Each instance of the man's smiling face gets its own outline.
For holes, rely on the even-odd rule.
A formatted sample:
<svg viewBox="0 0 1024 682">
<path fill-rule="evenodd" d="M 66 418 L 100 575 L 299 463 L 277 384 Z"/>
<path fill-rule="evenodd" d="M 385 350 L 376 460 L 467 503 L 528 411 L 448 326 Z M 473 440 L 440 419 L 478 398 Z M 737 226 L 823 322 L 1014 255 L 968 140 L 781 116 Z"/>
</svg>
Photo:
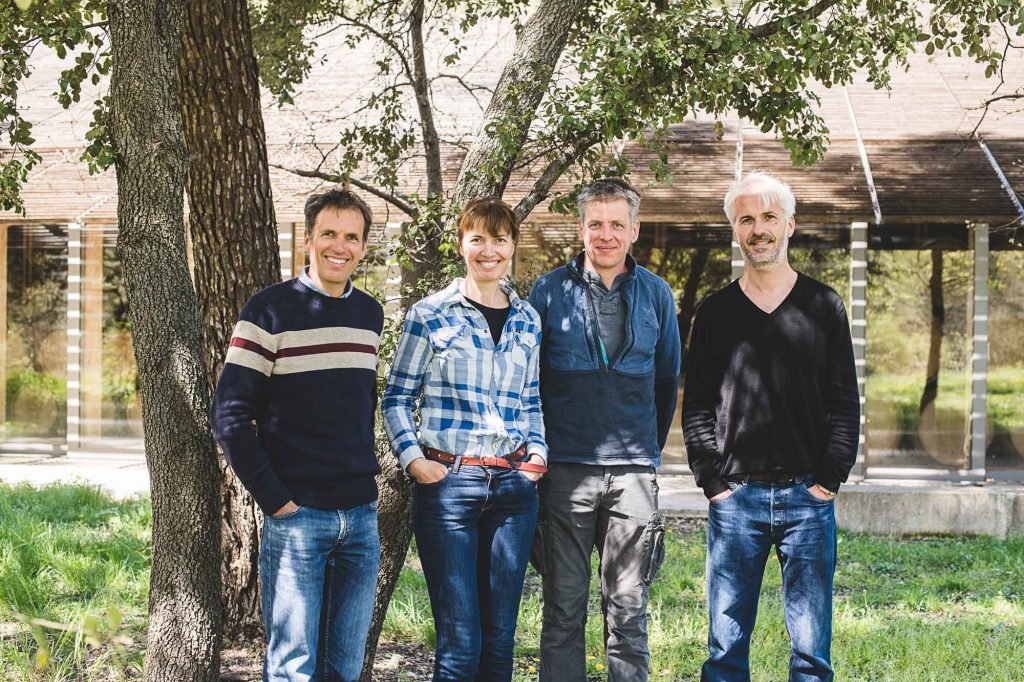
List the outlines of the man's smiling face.
<svg viewBox="0 0 1024 682">
<path fill-rule="evenodd" d="M 312 235 L 306 238 L 306 246 L 310 257 L 309 276 L 313 283 L 334 296 L 339 296 L 346 291 L 350 277 L 365 254 L 365 245 L 363 240 L 364 220 L 359 210 L 352 208 L 341 209 L 325 208 L 317 216 Z"/>
</svg>

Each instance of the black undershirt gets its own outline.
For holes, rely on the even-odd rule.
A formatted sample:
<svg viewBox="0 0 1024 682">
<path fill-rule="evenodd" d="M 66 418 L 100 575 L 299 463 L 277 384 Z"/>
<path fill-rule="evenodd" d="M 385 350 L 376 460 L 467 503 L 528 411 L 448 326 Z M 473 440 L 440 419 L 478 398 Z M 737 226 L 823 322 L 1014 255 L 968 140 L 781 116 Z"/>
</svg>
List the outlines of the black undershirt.
<svg viewBox="0 0 1024 682">
<path fill-rule="evenodd" d="M 510 305 L 503 308 L 493 308 L 484 305 L 467 297 L 466 300 L 483 314 L 488 325 L 494 345 L 497 346 L 501 338 L 503 328 L 507 320 L 510 310 Z"/>
</svg>

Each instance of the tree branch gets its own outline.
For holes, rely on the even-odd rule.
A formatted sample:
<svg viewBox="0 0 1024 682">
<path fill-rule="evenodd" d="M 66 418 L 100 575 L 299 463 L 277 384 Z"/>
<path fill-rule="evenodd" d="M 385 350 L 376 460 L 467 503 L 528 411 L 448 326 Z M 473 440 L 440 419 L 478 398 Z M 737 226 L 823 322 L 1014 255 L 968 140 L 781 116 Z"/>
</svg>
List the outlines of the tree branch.
<svg viewBox="0 0 1024 682">
<path fill-rule="evenodd" d="M 394 39 L 371 25 L 349 16 L 341 12 L 339 18 L 354 27 L 365 31 L 379 40 L 391 50 L 399 60 L 402 66 L 403 71 L 410 80 L 414 80 L 414 73 L 404 53 Z"/>
<path fill-rule="evenodd" d="M 424 0 L 415 0 L 412 7 L 409 30 L 414 72 L 412 76 L 413 86 L 420 119 L 420 123 L 426 160 L 428 196 L 439 196 L 443 189 L 443 180 L 439 141 L 434 119 L 434 113 L 430 102 L 429 81 L 426 71 L 423 32 Z"/>
<path fill-rule="evenodd" d="M 318 170 L 309 170 L 273 163 L 267 165 L 302 177 L 318 179 L 339 184 L 348 182 L 362 190 L 390 204 L 399 210 L 405 213 L 415 220 L 419 216 L 419 211 L 412 203 L 410 198 L 398 192 L 388 192 L 362 180 L 352 177 L 347 178 L 339 174 L 325 172 Z"/>
<path fill-rule="evenodd" d="M 521 221 L 525 219 L 536 206 L 550 195 L 550 189 L 566 170 L 570 166 L 588 149 L 599 141 L 599 136 L 595 133 L 579 141 L 563 154 L 559 155 L 549 162 L 530 190 L 514 208 L 517 218 Z"/>
<path fill-rule="evenodd" d="M 818 17 L 837 2 L 839 0 L 821 0 L 808 8 L 785 17 L 781 17 L 772 21 L 752 27 L 750 30 L 751 37 L 760 39 L 776 33 L 783 27 L 784 23 L 790 22 L 795 19 L 813 19 Z"/>
<path fill-rule="evenodd" d="M 526 140 L 538 106 L 548 89 L 554 70 L 567 42 L 569 34 L 587 4 L 585 0 L 541 0 L 534 13 L 522 27 L 512 56 L 507 63 L 486 111 L 482 125 L 464 161 L 454 193 L 455 204 L 461 204 L 472 197 L 501 195 L 506 187 L 511 170 Z"/>
</svg>

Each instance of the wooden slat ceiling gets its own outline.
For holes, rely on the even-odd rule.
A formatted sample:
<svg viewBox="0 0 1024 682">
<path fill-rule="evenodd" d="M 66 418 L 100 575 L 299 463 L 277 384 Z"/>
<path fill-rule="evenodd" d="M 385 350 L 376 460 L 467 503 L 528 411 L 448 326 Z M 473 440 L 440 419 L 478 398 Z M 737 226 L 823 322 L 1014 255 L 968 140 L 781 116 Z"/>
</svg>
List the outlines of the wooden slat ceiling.
<svg viewBox="0 0 1024 682">
<path fill-rule="evenodd" d="M 966 220 L 1013 221 L 1017 213 L 976 143 L 963 141 L 979 120 L 978 105 L 995 86 L 969 58 L 911 56 L 911 69 L 894 73 L 891 91 L 875 90 L 871 84 L 853 83 L 846 89 L 868 151 L 885 224 L 962 222 Z M 634 181 L 644 196 L 641 218 L 645 223 L 681 226 L 710 226 L 723 223 L 721 199 L 734 176 L 736 141 L 743 136 L 743 169 L 772 171 L 790 182 L 798 197 L 798 220 L 807 225 L 837 225 L 874 220 L 846 98 L 841 88 L 817 89 L 822 99 L 820 111 L 830 130 L 831 146 L 823 161 L 810 168 L 793 168 L 783 147 L 771 136 L 734 117 L 722 119 L 724 135 L 717 140 L 710 117 L 698 116 L 674 129 L 671 185 L 653 185 L 647 167 L 652 153 L 630 144 L 622 152 L 634 162 Z M 113 170 L 91 177 L 79 159 L 94 100 L 107 85 L 85 86 L 81 102 L 64 111 L 52 97 L 57 75 L 68 64 L 40 47 L 32 58 L 35 71 L 18 100 L 32 122 L 43 161 L 33 172 L 23 192 L 27 217 L 0 211 L 0 224 L 116 223 L 116 185 Z M 296 107 L 280 107 L 264 92 L 264 113 L 271 163 L 310 168 L 320 161 L 314 143 L 329 149 L 339 127 L 367 87 L 375 57 L 365 46 L 350 51 L 340 31 L 322 39 L 309 77 L 295 94 Z M 478 129 L 483 111 L 469 93 L 452 78 L 435 82 L 434 98 L 441 136 L 448 141 L 445 154 L 446 186 L 453 185 L 464 153 L 462 144 Z M 1014 188 L 1024 189 L 1024 116 L 1019 103 L 1004 102 L 989 112 L 981 131 Z M 470 37 L 464 63 L 473 65 L 472 82 L 493 85 L 515 42 L 510 30 L 482 27 Z M 270 172 L 279 222 L 301 222 L 304 197 L 323 184 L 273 168 Z M 572 218 L 549 214 L 541 204 L 529 221 L 558 239 L 573 238 Z M 402 169 L 401 184 L 406 193 L 425 190 L 423 159 L 413 159 Z M 1008 83 L 1024 83 L 1024 50 L 1009 54 L 1003 72 Z M 399 222 L 405 216 L 383 202 L 368 196 L 378 223 Z M 514 202 L 528 189 L 528 178 L 514 177 L 506 198 Z M 444 45 L 432 43 L 428 61 L 437 71 Z M 564 192 L 571 188 L 563 181 L 554 190 Z"/>
</svg>

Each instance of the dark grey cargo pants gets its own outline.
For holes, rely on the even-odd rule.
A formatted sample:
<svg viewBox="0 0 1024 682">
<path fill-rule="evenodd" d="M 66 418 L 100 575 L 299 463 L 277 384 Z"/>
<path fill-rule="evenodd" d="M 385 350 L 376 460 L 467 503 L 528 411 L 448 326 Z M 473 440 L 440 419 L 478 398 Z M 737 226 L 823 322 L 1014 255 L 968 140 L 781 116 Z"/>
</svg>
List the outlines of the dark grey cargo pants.
<svg viewBox="0 0 1024 682">
<path fill-rule="evenodd" d="M 600 559 L 601 604 L 604 618 L 608 682 L 644 682 L 648 679 L 647 610 L 648 587 L 655 577 L 664 554 L 664 524 L 657 510 L 658 486 L 654 469 L 642 466 L 600 466 L 554 463 L 540 483 L 540 514 L 532 559 L 542 577 L 544 599 L 540 675 L 541 682 L 586 682 L 585 632 L 592 551 L 596 546 Z"/>
</svg>

